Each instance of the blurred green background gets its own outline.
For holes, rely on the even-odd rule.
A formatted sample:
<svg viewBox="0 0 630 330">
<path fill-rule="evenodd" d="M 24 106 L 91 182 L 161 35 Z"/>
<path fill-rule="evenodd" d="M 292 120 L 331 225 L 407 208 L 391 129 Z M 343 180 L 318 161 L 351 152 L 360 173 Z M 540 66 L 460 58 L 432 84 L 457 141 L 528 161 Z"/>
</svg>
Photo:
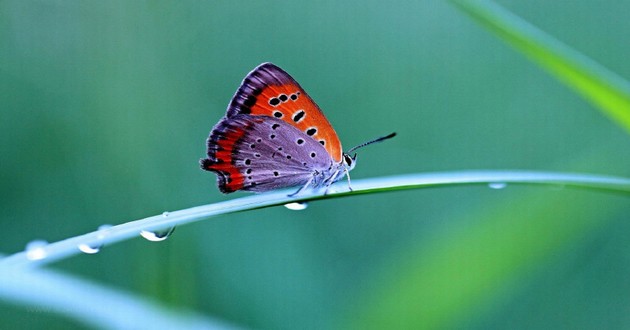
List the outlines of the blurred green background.
<svg viewBox="0 0 630 330">
<path fill-rule="evenodd" d="M 220 195 L 213 174 L 198 169 L 208 132 L 224 113 L 227 104 L 245 74 L 261 62 L 272 61 L 293 75 L 318 103 L 336 129 L 346 148 L 395 130 L 400 135 L 393 140 L 361 150 L 353 179 L 406 173 L 471 169 L 532 169 L 630 176 L 630 136 L 591 105 L 444 1 L 268 1 L 5 1 L 0 1 L 0 198 L 1 253 L 19 252 L 32 239 L 55 241 L 95 230 L 100 224 L 118 224 L 150 215 L 247 195 Z M 55 269 L 247 328 L 276 329 L 309 328 L 458 327 L 473 328 L 630 328 L 630 244 L 628 240 L 630 203 L 627 197 L 580 190 L 511 186 L 499 191 L 479 186 L 421 190 L 321 201 L 300 212 L 277 208 L 248 212 L 181 226 L 167 242 L 153 243 L 140 238 L 104 248 L 98 255 L 82 255 L 54 264 Z M 630 3 L 579 1 L 568 2 L 534 1 L 497 1 L 501 5 L 628 79 Z M 52 313 L 37 313 L 5 301 L 0 303 L 2 326 L 64 328 L 81 324 Z"/>
</svg>

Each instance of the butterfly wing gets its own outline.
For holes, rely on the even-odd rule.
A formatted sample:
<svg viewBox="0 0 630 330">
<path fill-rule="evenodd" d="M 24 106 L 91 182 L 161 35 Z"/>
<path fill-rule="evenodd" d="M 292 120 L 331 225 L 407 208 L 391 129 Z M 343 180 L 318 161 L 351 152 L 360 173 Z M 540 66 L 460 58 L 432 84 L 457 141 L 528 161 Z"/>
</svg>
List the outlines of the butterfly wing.
<svg viewBox="0 0 630 330">
<path fill-rule="evenodd" d="M 341 162 L 342 148 L 338 136 L 315 102 L 311 99 L 301 86 L 286 72 L 272 63 L 263 63 L 257 67 L 246 76 L 241 85 L 233 97 L 227 111 L 228 118 L 241 114 L 247 114 L 255 116 L 270 116 L 281 120 L 293 126 L 322 145 L 337 163 Z"/>
<path fill-rule="evenodd" d="M 304 185 L 312 178 L 315 171 L 322 173 L 332 166 L 333 160 L 322 145 L 284 121 L 273 117 L 236 114 L 229 118 L 225 118 L 216 125 L 208 140 L 208 158 L 200 160 L 202 168 L 217 173 L 219 189 L 225 194 L 239 190 L 262 192 L 280 188 Z"/>
</svg>

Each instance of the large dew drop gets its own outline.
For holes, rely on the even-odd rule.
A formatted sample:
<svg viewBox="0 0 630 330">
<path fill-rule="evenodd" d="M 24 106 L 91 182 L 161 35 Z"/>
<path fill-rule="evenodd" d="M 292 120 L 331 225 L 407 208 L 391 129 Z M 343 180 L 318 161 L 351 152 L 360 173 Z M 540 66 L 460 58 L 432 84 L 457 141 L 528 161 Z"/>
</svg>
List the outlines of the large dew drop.
<svg viewBox="0 0 630 330">
<path fill-rule="evenodd" d="M 153 242 L 158 242 L 163 241 L 170 237 L 175 230 L 176 227 L 172 227 L 165 230 L 157 231 L 152 231 L 142 230 L 140 233 L 141 236 L 146 239 Z"/>
<path fill-rule="evenodd" d="M 86 243 L 82 243 L 77 246 L 80 251 L 87 254 L 94 254 L 99 253 L 103 245 L 102 243 L 98 244 L 91 245 Z M 113 226 L 109 224 L 104 224 L 99 226 L 97 230 L 97 239 L 102 240 L 106 238 L 110 232 L 110 230 Z"/>
<path fill-rule="evenodd" d="M 43 240 L 35 240 L 28 243 L 25 250 L 27 259 L 32 260 L 39 260 L 43 259 L 47 257 L 47 254 L 45 248 L 48 244 L 48 242 Z"/>
<path fill-rule="evenodd" d="M 284 205 L 287 209 L 297 211 L 303 210 L 307 208 L 308 207 L 308 203 L 304 202 L 295 202 L 291 203 L 288 203 Z"/>
<path fill-rule="evenodd" d="M 82 252 L 88 254 L 95 254 L 99 252 L 102 246 L 89 246 L 91 245 L 84 243 L 82 243 L 78 245 L 78 249 Z"/>
</svg>

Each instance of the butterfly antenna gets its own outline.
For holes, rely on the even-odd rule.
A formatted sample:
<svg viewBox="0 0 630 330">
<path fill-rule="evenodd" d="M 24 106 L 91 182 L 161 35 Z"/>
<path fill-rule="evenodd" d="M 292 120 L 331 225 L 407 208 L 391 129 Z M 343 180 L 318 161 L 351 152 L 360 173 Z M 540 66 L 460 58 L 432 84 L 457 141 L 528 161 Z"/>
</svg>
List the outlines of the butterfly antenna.
<svg viewBox="0 0 630 330">
<path fill-rule="evenodd" d="M 347 151 L 348 154 L 352 153 L 353 151 L 371 144 L 381 142 L 388 139 L 393 138 L 397 134 L 394 132 L 390 134 L 361 144 L 354 147 Z"/>
</svg>

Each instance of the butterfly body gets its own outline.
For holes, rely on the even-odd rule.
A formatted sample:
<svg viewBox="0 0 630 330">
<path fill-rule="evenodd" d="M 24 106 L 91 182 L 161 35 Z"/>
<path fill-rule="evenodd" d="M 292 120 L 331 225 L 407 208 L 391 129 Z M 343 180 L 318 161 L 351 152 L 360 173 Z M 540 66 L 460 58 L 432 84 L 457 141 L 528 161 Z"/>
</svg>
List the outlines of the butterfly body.
<svg viewBox="0 0 630 330">
<path fill-rule="evenodd" d="M 207 157 L 200 161 L 202 169 L 216 172 L 219 189 L 224 193 L 229 193 L 239 190 L 261 192 L 288 187 L 301 186 L 300 190 L 307 187 L 326 187 L 342 178 L 354 167 L 354 158 L 342 152 L 342 148 L 336 133 L 317 105 L 291 76 L 272 63 L 262 63 L 246 76 L 230 103 L 226 114 L 212 130 L 207 142 Z"/>
</svg>

